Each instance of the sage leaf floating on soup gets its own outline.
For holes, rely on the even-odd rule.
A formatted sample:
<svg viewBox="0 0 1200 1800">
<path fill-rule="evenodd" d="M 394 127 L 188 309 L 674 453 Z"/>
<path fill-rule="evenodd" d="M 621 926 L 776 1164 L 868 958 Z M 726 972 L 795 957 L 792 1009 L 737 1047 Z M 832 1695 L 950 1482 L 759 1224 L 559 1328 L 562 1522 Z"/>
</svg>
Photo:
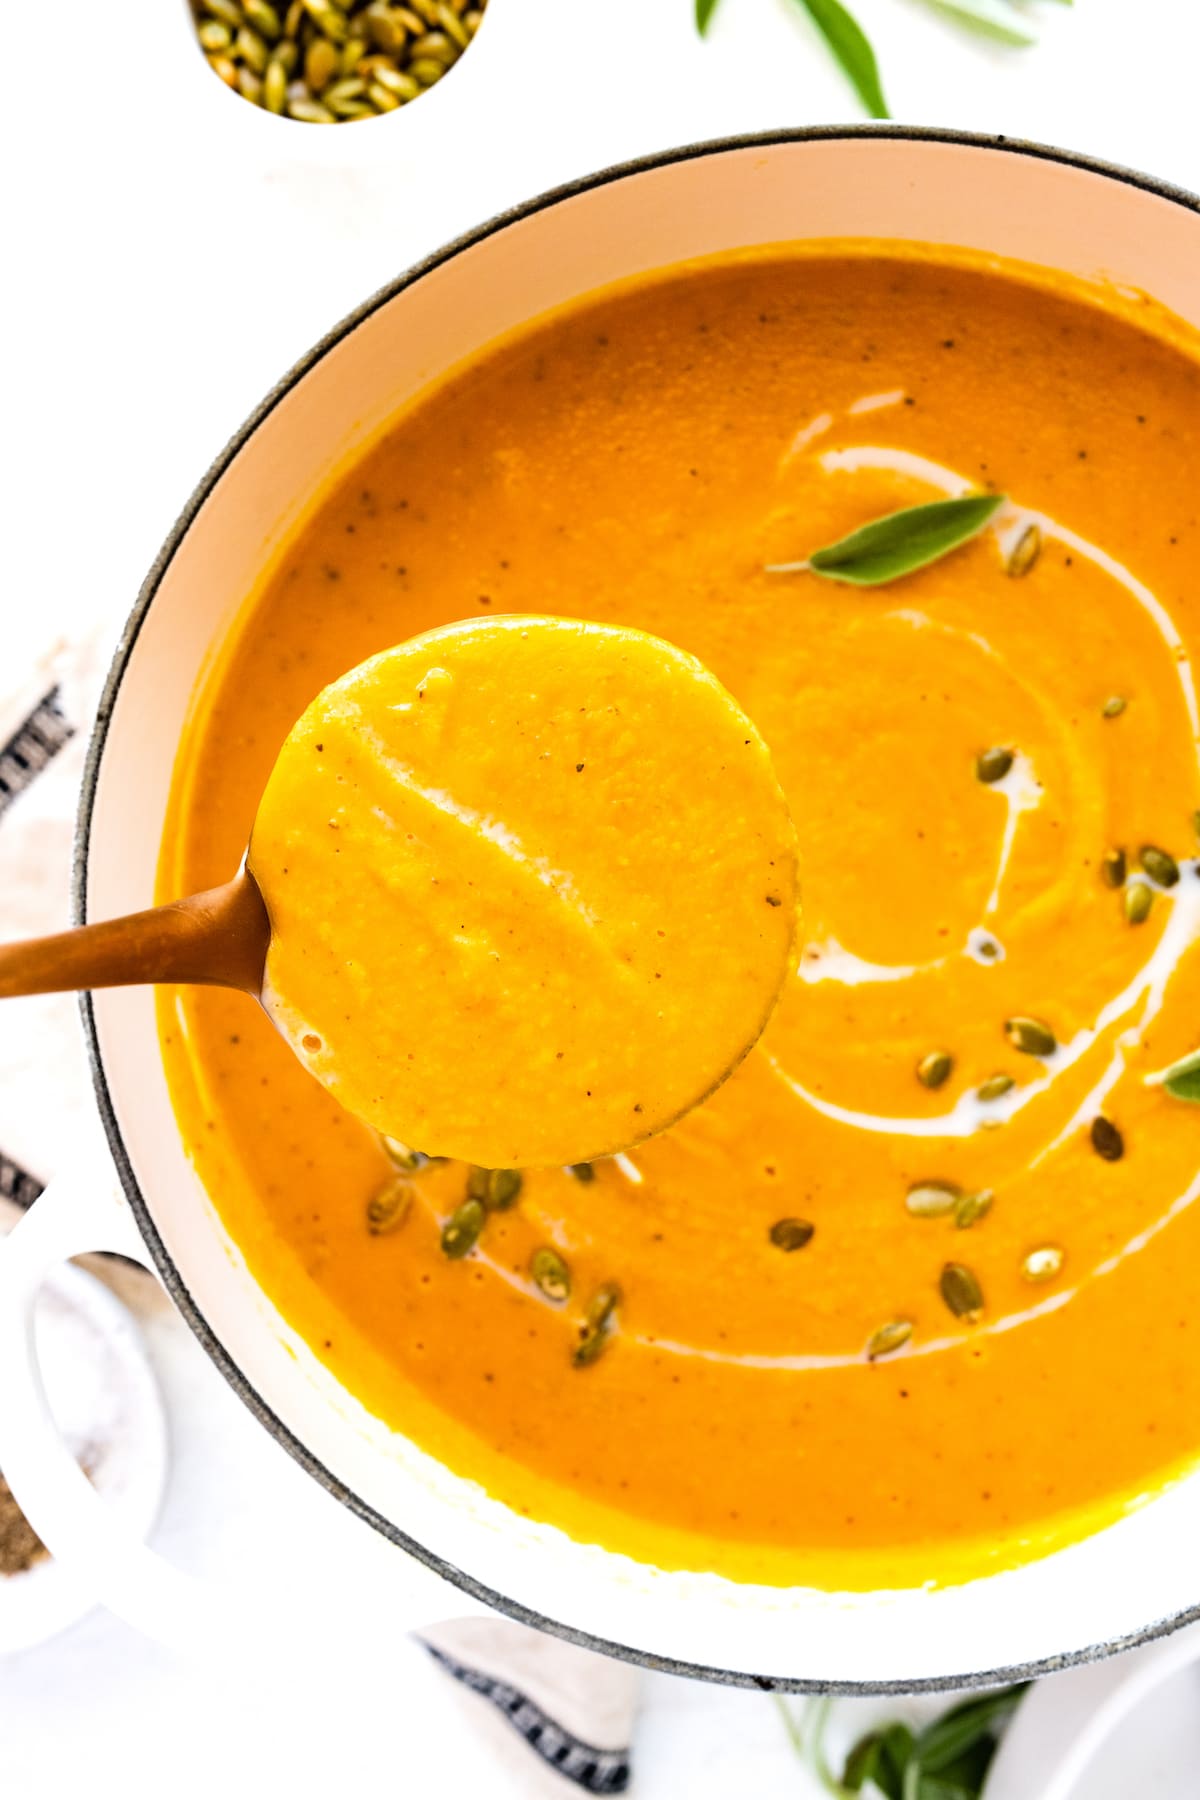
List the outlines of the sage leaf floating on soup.
<svg viewBox="0 0 1200 1800">
<path fill-rule="evenodd" d="M 1163 1082 L 1166 1092 L 1174 1098 L 1194 1104 L 1200 1103 L 1200 1051 L 1196 1051 L 1173 1064 L 1166 1072 Z"/>
<path fill-rule="evenodd" d="M 768 573 L 783 573 L 807 570 L 823 578 L 863 587 L 883 585 L 906 576 L 950 554 L 980 533 L 1006 502 L 1006 495 L 976 493 L 901 509 L 866 524 L 835 543 L 813 552 L 805 562 L 769 566 Z"/>
</svg>

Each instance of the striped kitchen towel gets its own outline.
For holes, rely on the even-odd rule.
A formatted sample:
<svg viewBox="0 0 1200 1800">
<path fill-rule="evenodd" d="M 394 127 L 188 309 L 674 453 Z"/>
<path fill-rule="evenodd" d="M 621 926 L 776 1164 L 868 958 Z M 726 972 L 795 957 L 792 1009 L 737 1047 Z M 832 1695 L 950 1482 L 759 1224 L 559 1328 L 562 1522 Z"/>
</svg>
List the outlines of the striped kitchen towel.
<svg viewBox="0 0 1200 1800">
<path fill-rule="evenodd" d="M 494 1770 L 488 1800 L 564 1800 L 572 1792 L 607 1796 L 628 1791 L 636 1682 L 631 1668 L 498 1617 L 450 1620 L 422 1634 L 425 1647 L 454 1685 L 473 1729 L 485 1736 Z M 0 698 L 0 936 L 11 940 L 68 926 L 73 826 L 88 731 L 103 681 L 107 655 L 99 642 L 80 647 L 57 646 L 33 673 Z M 23 1207 L 33 1204 L 80 1130 L 93 1105 L 75 998 L 67 995 L 5 1001 L 0 1008 L 0 1200 Z"/>
</svg>

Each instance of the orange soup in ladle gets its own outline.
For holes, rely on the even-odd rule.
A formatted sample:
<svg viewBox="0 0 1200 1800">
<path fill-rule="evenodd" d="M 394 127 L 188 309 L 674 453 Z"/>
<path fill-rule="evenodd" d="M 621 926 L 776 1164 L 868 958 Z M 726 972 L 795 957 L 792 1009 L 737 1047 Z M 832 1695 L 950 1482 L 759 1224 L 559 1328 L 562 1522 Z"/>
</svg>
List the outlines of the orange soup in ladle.
<svg viewBox="0 0 1200 1800">
<path fill-rule="evenodd" d="M 262 795 L 245 868 L 229 886 L 133 917 L 0 951 L 0 994 L 153 981 L 198 981 L 254 991 L 300 1059 L 341 1102 L 381 1131 L 425 1151 L 493 1168 L 570 1163 L 617 1152 L 666 1127 L 717 1087 L 758 1039 L 788 973 L 797 909 L 793 824 L 761 737 L 719 682 L 693 657 L 635 629 L 547 618 L 502 618 L 444 626 L 372 658 L 320 693 L 288 736 Z"/>
</svg>

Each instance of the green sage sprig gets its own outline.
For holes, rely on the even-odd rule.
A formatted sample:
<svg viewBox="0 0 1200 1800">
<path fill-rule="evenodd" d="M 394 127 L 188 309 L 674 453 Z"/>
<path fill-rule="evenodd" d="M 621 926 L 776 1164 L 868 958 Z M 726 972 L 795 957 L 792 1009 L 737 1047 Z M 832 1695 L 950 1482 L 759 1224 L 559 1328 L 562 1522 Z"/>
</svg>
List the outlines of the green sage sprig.
<svg viewBox="0 0 1200 1800">
<path fill-rule="evenodd" d="M 876 56 L 868 37 L 842 0 L 789 0 L 808 14 L 856 91 L 869 117 L 880 119 L 891 117 L 883 91 Z M 1037 41 L 1024 16 L 1010 0 L 923 0 L 924 4 L 964 28 L 993 41 L 1012 47 L 1026 47 Z M 695 22 L 701 37 L 706 33 L 720 0 L 694 0 Z M 1070 6 L 1074 0 L 1060 0 Z"/>
<path fill-rule="evenodd" d="M 965 1700 L 917 1731 L 902 1721 L 892 1721 L 873 1729 L 855 1743 L 845 1759 L 839 1778 L 831 1764 L 826 1740 L 831 1710 L 829 1700 L 816 1701 L 798 1717 L 781 1697 L 775 1697 L 793 1747 L 833 1800 L 846 1800 L 860 1794 L 869 1800 L 979 1800 L 1005 1724 L 1027 1689 L 1026 1683 Z"/>
<path fill-rule="evenodd" d="M 813 552 L 803 561 L 768 566 L 768 573 L 810 572 L 825 579 L 863 587 L 881 585 L 899 579 L 946 556 L 982 531 L 1006 500 L 1004 494 L 976 493 L 902 509 L 869 522 L 835 543 Z"/>
</svg>

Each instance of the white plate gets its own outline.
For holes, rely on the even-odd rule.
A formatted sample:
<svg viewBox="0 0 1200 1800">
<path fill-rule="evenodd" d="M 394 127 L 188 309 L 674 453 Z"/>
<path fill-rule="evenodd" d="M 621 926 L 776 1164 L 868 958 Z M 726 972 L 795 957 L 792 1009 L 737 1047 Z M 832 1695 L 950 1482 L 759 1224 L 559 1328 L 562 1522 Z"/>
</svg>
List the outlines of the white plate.
<svg viewBox="0 0 1200 1800">
<path fill-rule="evenodd" d="M 59 1430 L 88 1470 L 97 1490 L 141 1538 L 150 1532 L 157 1518 L 163 1496 L 168 1462 L 167 1428 L 160 1393 L 133 1317 L 101 1282 L 73 1265 L 65 1265 L 48 1279 L 39 1298 L 36 1320 L 37 1350 L 48 1398 Z M 0 1578 L 0 1653 L 27 1648 L 57 1634 L 91 1611 L 96 1600 L 51 1559 L 42 1559 L 20 1574 Z"/>
</svg>

